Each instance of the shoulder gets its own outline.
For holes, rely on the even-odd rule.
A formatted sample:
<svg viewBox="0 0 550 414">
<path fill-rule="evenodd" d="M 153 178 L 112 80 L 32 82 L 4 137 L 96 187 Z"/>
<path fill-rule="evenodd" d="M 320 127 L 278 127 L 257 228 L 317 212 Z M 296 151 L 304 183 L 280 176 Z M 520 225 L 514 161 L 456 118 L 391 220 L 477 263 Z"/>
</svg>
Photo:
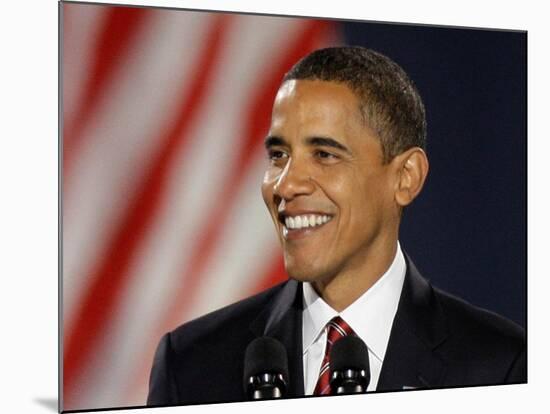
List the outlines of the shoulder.
<svg viewBox="0 0 550 414">
<path fill-rule="evenodd" d="M 525 338 L 525 333 L 522 327 L 510 320 L 502 316 L 490 311 L 474 305 L 460 298 L 434 287 L 434 292 L 445 313 L 452 331 L 461 330 L 466 330 L 477 338 L 481 339 L 484 335 L 490 337 L 508 338 L 509 340 L 522 342 Z"/>
<path fill-rule="evenodd" d="M 251 323 L 257 318 L 259 314 L 265 310 L 267 305 L 282 289 L 287 282 L 284 282 L 257 294 L 214 311 L 195 319 L 181 325 L 169 333 L 171 343 L 173 351 L 177 353 L 194 344 L 215 343 L 217 339 L 225 338 L 231 336 L 235 338 L 245 336 Z"/>
<path fill-rule="evenodd" d="M 431 285 L 429 281 L 422 277 L 410 259 L 406 258 L 408 267 L 398 312 L 399 326 L 414 333 L 430 351 L 430 355 L 437 360 L 445 373 L 439 380 L 439 386 L 483 385 L 526 382 L 526 340 L 525 331 L 517 324 L 493 312 L 481 308 Z"/>
<path fill-rule="evenodd" d="M 225 307 L 188 322 L 165 334 L 158 345 L 150 377 L 148 404 L 154 405 L 225 402 L 245 399 L 242 387 L 242 366 L 246 347 L 255 336 L 250 325 L 264 312 L 268 312 L 271 301 L 284 287 L 283 283 L 258 294 Z"/>
<path fill-rule="evenodd" d="M 524 351 L 526 344 L 526 338 L 524 329 L 516 323 L 488 310 L 479 307 L 437 288 L 433 288 L 434 294 L 440 305 L 446 319 L 450 343 L 460 344 L 459 348 L 461 354 L 468 354 L 469 358 L 473 358 L 477 355 L 481 358 L 501 358 L 507 355 L 512 357 Z"/>
<path fill-rule="evenodd" d="M 403 306 L 401 314 L 405 321 L 413 325 L 420 325 L 424 327 L 421 335 L 425 338 L 430 338 L 439 345 L 439 351 L 458 361 L 485 360 L 499 359 L 506 360 L 517 357 L 520 353 L 524 352 L 526 339 L 524 329 L 517 324 L 495 313 L 472 304 L 458 297 L 433 286 L 430 282 L 422 276 L 410 258 L 406 255 L 407 265 L 407 274 L 403 288 L 402 298 Z"/>
</svg>

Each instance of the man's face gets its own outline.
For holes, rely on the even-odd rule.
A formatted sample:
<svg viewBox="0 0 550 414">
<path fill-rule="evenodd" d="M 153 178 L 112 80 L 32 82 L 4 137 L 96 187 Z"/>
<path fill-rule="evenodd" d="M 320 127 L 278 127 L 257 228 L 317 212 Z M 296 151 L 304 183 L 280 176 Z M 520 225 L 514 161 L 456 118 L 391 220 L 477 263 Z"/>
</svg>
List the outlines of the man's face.
<svg viewBox="0 0 550 414">
<path fill-rule="evenodd" d="M 398 210 L 394 199 L 395 181 L 390 164 L 384 164 L 381 145 L 377 137 L 362 121 L 357 97 L 347 86 L 338 83 L 312 80 L 292 80 L 284 83 L 279 90 L 273 107 L 272 120 L 266 143 L 270 163 L 265 174 L 262 186 L 262 195 L 273 219 L 283 248 L 285 264 L 289 276 L 300 281 L 327 283 L 340 273 L 360 271 L 366 262 L 387 246 L 392 237 L 397 237 Z"/>
</svg>

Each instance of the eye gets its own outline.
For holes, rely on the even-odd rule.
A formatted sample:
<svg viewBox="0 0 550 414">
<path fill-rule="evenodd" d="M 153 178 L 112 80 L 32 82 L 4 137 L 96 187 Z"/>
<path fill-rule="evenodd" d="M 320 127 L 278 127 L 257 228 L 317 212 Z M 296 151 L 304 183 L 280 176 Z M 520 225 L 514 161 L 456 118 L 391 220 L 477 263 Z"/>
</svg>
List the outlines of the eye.
<svg viewBox="0 0 550 414">
<path fill-rule="evenodd" d="M 322 150 L 318 150 L 315 152 L 315 156 L 320 159 L 325 160 L 334 160 L 338 159 L 338 156 L 332 153 Z"/>
<path fill-rule="evenodd" d="M 275 162 L 276 161 L 284 159 L 286 159 L 288 156 L 284 151 L 275 149 L 270 149 L 267 151 L 267 155 L 270 160 Z"/>
</svg>

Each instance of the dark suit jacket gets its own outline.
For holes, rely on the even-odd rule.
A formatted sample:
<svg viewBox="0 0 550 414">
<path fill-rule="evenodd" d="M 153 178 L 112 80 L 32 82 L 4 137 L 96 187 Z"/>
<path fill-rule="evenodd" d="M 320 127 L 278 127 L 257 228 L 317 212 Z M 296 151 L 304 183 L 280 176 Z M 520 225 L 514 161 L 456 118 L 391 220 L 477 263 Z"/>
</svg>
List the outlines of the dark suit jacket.
<svg viewBox="0 0 550 414">
<path fill-rule="evenodd" d="M 401 390 L 408 387 L 429 388 L 526 382 L 526 342 L 523 328 L 493 313 L 478 308 L 432 287 L 420 274 L 411 261 L 407 257 L 407 273 L 378 383 L 377 390 Z M 304 396 L 302 349 L 302 296 L 301 283 L 290 280 L 266 291 L 182 325 L 162 338 L 158 347 L 151 372 L 148 405 L 170 405 L 238 401 L 246 401 L 243 386 L 243 363 L 246 346 L 256 337 L 264 335 L 276 338 L 286 347 L 289 361 L 289 382 L 288 397 Z"/>
</svg>

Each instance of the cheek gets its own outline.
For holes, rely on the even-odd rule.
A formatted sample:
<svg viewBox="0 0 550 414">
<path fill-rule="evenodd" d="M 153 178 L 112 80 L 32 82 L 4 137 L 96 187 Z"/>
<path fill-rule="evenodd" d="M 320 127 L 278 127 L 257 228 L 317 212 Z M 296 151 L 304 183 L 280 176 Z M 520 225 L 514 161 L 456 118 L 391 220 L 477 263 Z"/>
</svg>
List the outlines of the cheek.
<svg viewBox="0 0 550 414">
<path fill-rule="evenodd" d="M 277 207 L 275 199 L 274 192 L 275 184 L 277 183 L 278 175 L 273 173 L 273 171 L 267 170 L 264 177 L 261 187 L 261 191 L 263 200 L 266 206 L 269 213 L 272 217 L 275 222 L 277 221 L 276 216 Z"/>
<path fill-rule="evenodd" d="M 277 182 L 282 173 L 282 169 L 279 167 L 271 165 L 266 170 L 263 177 L 262 185 L 262 189 L 265 187 L 269 187 L 273 188 L 273 187 Z"/>
<path fill-rule="evenodd" d="M 360 212 L 362 215 L 362 221 L 379 225 L 383 222 L 386 222 L 391 212 L 393 197 L 393 193 L 387 175 L 379 174 L 366 181 L 363 186 L 361 197 L 364 207 Z"/>
<path fill-rule="evenodd" d="M 369 188 L 364 179 L 366 178 L 354 171 L 350 171 L 344 168 L 340 171 L 331 171 L 324 175 L 324 179 L 327 196 L 338 206 L 341 214 L 348 215 L 362 205 L 368 197 L 365 196 Z"/>
<path fill-rule="evenodd" d="M 263 199 L 266 204 L 272 199 L 273 190 L 273 186 L 275 182 L 274 174 L 272 170 L 273 169 L 267 169 L 264 175 L 261 187 L 261 191 Z"/>
<path fill-rule="evenodd" d="M 373 174 L 365 176 L 366 175 L 357 173 L 349 174 L 346 178 L 334 179 L 331 182 L 331 192 L 335 201 L 340 209 L 342 224 L 349 225 L 354 228 L 362 226 L 378 217 L 385 207 L 388 190 L 386 184 L 385 177 Z"/>
</svg>

